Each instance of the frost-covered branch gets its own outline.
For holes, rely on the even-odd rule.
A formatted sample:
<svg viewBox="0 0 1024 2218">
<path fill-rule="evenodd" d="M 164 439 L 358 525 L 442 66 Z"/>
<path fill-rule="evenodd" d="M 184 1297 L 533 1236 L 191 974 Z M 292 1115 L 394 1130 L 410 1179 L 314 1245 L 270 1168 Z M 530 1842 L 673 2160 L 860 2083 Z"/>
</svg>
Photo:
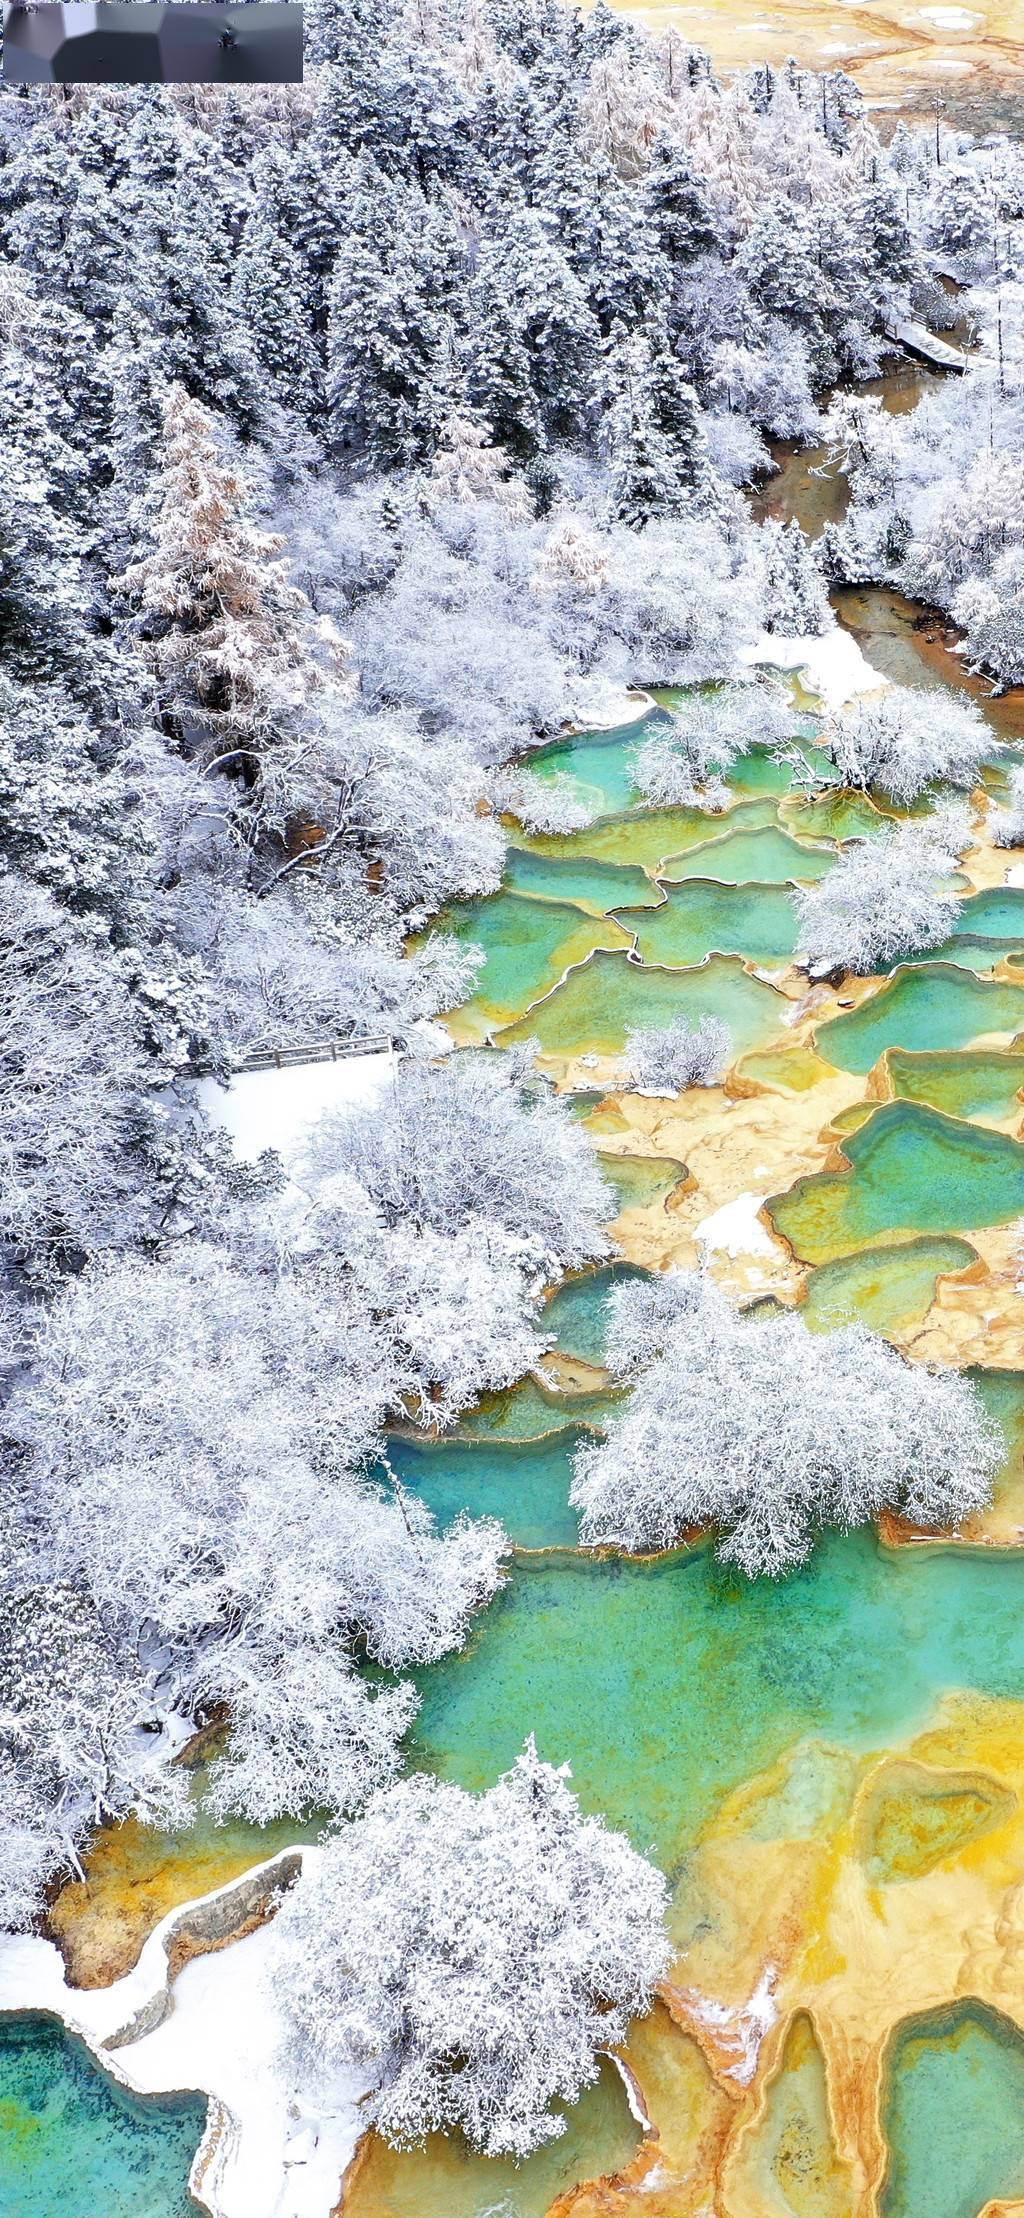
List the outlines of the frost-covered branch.
<svg viewBox="0 0 1024 2218">
<path fill-rule="evenodd" d="M 782 1574 L 804 1561 L 823 1527 L 852 1528 L 892 1510 L 925 1527 L 955 1527 L 985 1503 L 1005 1450 L 972 1384 L 960 1374 L 906 1363 L 880 1338 L 859 1325 L 816 1336 L 797 1315 L 746 1321 L 714 1282 L 683 1275 L 615 1290 L 608 1361 L 634 1381 L 626 1410 L 612 1420 L 605 1439 L 577 1450 L 572 1491 L 584 1545 L 647 1551 L 669 1548 L 695 1532 L 712 1529 L 720 1556 L 750 1576 Z"/>
</svg>

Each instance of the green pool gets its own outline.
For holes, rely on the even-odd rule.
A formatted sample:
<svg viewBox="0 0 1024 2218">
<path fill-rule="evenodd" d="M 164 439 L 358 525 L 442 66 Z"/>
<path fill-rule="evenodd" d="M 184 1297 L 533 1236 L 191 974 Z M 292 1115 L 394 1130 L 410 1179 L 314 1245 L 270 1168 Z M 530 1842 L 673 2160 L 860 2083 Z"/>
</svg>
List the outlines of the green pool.
<svg viewBox="0 0 1024 2218">
<path fill-rule="evenodd" d="M 131 2096 L 95 2063 L 84 2046 L 46 2016 L 20 2014 L 0 2017 L 0 2209 L 6 2218 L 185 2218 L 198 2209 L 188 2190 L 189 2169 L 205 2128 L 207 2101 L 198 2095 L 140 2100 Z"/>
</svg>

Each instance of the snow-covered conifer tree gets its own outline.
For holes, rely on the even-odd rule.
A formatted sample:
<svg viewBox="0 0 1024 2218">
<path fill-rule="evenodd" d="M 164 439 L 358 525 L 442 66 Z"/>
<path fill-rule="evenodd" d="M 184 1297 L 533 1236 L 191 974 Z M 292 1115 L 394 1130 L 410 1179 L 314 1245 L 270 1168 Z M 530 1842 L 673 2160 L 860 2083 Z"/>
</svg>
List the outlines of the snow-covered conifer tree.
<svg viewBox="0 0 1024 2218">
<path fill-rule="evenodd" d="M 815 635 L 827 630 L 832 620 L 823 578 L 813 550 L 795 518 L 784 525 L 769 519 L 760 529 L 759 550 L 764 562 L 764 610 L 766 630 L 785 636 Z"/>
<path fill-rule="evenodd" d="M 150 653 L 169 713 L 194 720 L 213 737 L 217 758 L 240 766 L 250 787 L 257 782 L 262 747 L 333 677 L 335 684 L 344 683 L 343 647 L 336 634 L 320 626 L 324 654 L 317 656 L 308 602 L 290 578 L 281 538 L 260 529 L 249 514 L 250 492 L 246 479 L 223 460 L 212 416 L 179 385 L 172 387 L 163 406 L 164 452 L 157 486 L 152 549 L 127 568 L 121 584 L 145 614 Z"/>
</svg>

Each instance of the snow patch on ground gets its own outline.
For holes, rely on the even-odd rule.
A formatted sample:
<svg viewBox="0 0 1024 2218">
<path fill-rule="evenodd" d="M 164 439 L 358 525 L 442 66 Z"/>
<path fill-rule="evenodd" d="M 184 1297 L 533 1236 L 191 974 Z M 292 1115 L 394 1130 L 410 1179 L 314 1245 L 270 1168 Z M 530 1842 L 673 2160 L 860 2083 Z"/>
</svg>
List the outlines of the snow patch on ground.
<svg viewBox="0 0 1024 2218">
<path fill-rule="evenodd" d="M 1006 875 L 1005 884 L 1010 887 L 1019 887 L 1024 886 L 1024 863 L 1018 863 L 1011 866 Z"/>
<path fill-rule="evenodd" d="M 749 2087 L 755 2075 L 761 2045 L 779 2015 L 775 1995 L 778 1974 L 774 1966 L 768 1965 L 749 2001 L 737 2007 L 718 2003 L 694 1990 L 684 1990 L 684 1998 L 692 2018 L 714 2035 L 716 2052 L 726 2073 L 741 2087 Z"/>
<path fill-rule="evenodd" d="M 776 1251 L 771 1237 L 758 1215 L 766 1196 L 744 1193 L 709 1216 L 696 1228 L 695 1240 L 703 1258 L 715 1252 L 727 1253 L 733 1260 L 742 1255 L 760 1255 L 773 1257 Z"/>
<path fill-rule="evenodd" d="M 580 681 L 574 692 L 574 709 L 578 728 L 585 730 L 609 730 L 641 720 L 656 705 L 650 694 L 619 684 L 604 676 L 598 674 Z"/>
<path fill-rule="evenodd" d="M 984 20 L 982 16 L 957 6 L 928 6 L 919 10 L 920 18 L 943 31 L 970 31 L 979 26 Z"/>
<path fill-rule="evenodd" d="M 226 1089 L 211 1078 L 198 1080 L 196 1094 L 211 1123 L 228 1132 L 236 1159 L 254 1163 L 267 1148 L 278 1151 L 286 1165 L 299 1153 L 309 1128 L 329 1111 L 378 1101 L 392 1079 L 397 1064 L 394 1051 L 344 1057 L 333 1063 L 313 1063 L 273 1070 L 235 1073 Z"/>
<path fill-rule="evenodd" d="M 818 695 L 825 709 L 836 711 L 860 695 L 887 689 L 889 681 L 869 662 L 851 634 L 837 625 L 820 635 L 785 636 L 763 633 L 753 644 L 743 650 L 742 659 L 749 666 L 767 665 L 800 673 L 808 689 Z"/>
<path fill-rule="evenodd" d="M 216 2106 L 194 2170 L 193 2185 L 216 2218 L 329 2218 L 362 2128 L 357 2106 L 361 2088 L 355 2083 L 339 2092 L 338 2108 L 326 2115 L 299 2108 L 279 2056 L 283 2028 L 269 1977 L 270 1927 L 265 1927 L 187 1965 L 172 1984 L 169 2012 L 154 2029 L 110 2051 L 101 2045 L 127 2027 L 167 1991 L 166 1940 L 177 1925 L 187 1926 L 197 1904 L 174 1909 L 149 1938 L 134 1970 L 104 1989 L 85 1991 L 68 1988 L 60 1955 L 54 1943 L 35 1937 L 7 1936 L 0 1940 L 0 2011 L 46 2010 L 57 2016 L 96 2053 L 102 2066 L 140 2095 L 199 2090 Z M 200 1900 L 207 1904 L 239 1887 L 238 1881 Z M 294 1852 L 306 1861 L 319 1855 L 313 1847 Z M 275 1859 L 262 1869 L 273 1876 Z"/>
</svg>

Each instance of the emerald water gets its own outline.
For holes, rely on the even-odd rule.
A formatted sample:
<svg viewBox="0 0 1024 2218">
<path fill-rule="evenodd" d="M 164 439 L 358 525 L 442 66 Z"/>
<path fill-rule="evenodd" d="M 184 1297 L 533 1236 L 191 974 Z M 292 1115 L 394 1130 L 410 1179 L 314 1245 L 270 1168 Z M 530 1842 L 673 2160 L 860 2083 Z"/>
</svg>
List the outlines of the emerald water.
<svg viewBox="0 0 1024 2218">
<path fill-rule="evenodd" d="M 639 867 L 600 861 L 592 856 L 548 855 L 527 847 L 510 846 L 506 865 L 505 886 L 516 894 L 548 901 L 573 904 L 599 916 L 626 905 L 655 905 L 661 898 L 659 890 Z"/>
<path fill-rule="evenodd" d="M 816 1031 L 816 1050 L 829 1064 L 854 1073 L 867 1074 L 885 1051 L 896 1046 L 905 1050 L 950 1050 L 965 1047 L 988 1034 L 1014 1035 L 1024 1027 L 1024 986 L 977 978 L 967 969 L 932 962 L 898 968 L 886 984 L 854 1010 L 822 1023 Z"/>
<path fill-rule="evenodd" d="M 602 1812 L 673 1876 L 727 1793 L 803 1739 L 818 1735 L 856 1750 L 880 1749 L 930 1719 L 942 1694 L 953 1686 L 992 1696 L 1019 1696 L 1024 1680 L 1024 1627 L 1018 1566 L 1011 1560 L 943 1551 L 883 1553 L 872 1532 L 825 1536 L 808 1565 L 786 1580 L 748 1582 L 719 1565 L 708 1548 L 648 1563 L 627 1559 L 523 1558 L 463 1652 L 418 1674 L 424 1701 L 413 1735 L 413 1760 L 469 1788 L 482 1789 L 511 1764 L 531 1729 L 544 1758 L 572 1764 L 575 1788 L 587 1809 Z"/>
<path fill-rule="evenodd" d="M 950 1237 L 911 1240 L 894 1247 L 867 1249 L 819 1266 L 809 1274 L 801 1316 L 812 1329 L 828 1331 L 855 1319 L 884 1334 L 904 1333 L 921 1322 L 934 1299 L 938 1276 L 967 1269 L 977 1260 L 974 1249 L 965 1241 Z"/>
<path fill-rule="evenodd" d="M 894 1096 L 921 1102 L 959 1118 L 1001 1122 L 1024 1115 L 1024 1054 L 994 1049 L 944 1053 L 916 1053 L 892 1049 L 888 1055 L 888 1073 Z"/>
<path fill-rule="evenodd" d="M 609 1297 L 617 1287 L 641 1280 L 647 1275 L 629 1264 L 617 1264 L 601 1269 L 567 1278 L 547 1302 L 541 1322 L 544 1330 L 552 1333 L 559 1348 L 592 1364 L 601 1365 L 605 1361 Z"/>
<path fill-rule="evenodd" d="M 914 1102 L 897 1101 L 882 1105 L 860 1130 L 842 1142 L 851 1170 L 813 1174 L 798 1180 L 788 1191 L 766 1203 L 776 1225 L 801 1259 L 819 1264 L 887 1238 L 911 1232 L 944 1233 L 1009 1222 L 1024 1212 L 1024 1145 L 984 1126 L 955 1120 Z"/>
<path fill-rule="evenodd" d="M 630 936 L 608 919 L 586 915 L 577 907 L 561 901 L 540 902 L 502 891 L 488 900 L 455 905 L 443 914 L 438 927 L 461 942 L 482 949 L 485 957 L 470 999 L 459 1011 L 460 1032 L 465 1039 L 483 1041 L 493 1030 L 514 1020 L 539 996 L 545 995 L 570 966 L 584 962 L 596 947 L 627 949 Z"/>
<path fill-rule="evenodd" d="M 831 846 L 805 844 L 773 824 L 757 828 L 732 830 L 667 861 L 661 876 L 672 884 L 695 876 L 734 885 L 778 885 L 819 880 L 834 865 L 835 853 Z"/>
<path fill-rule="evenodd" d="M 885 2127 L 891 2161 L 880 2204 L 885 2218 L 975 2218 L 993 2198 L 1024 2196 L 1024 2039 L 1009 2022 L 977 2003 L 967 2002 L 917 2021 L 896 2039 L 891 2053 Z"/>
<path fill-rule="evenodd" d="M 576 1427 L 563 1428 L 535 1439 L 443 1440 L 433 1444 L 394 1439 L 389 1445 L 389 1461 L 400 1481 L 422 1500 L 445 1527 L 463 1510 L 498 1517 L 517 1546 L 526 1549 L 574 1546 L 577 1539 L 577 1519 L 568 1502 L 571 1454 L 584 1436 Z"/>
<path fill-rule="evenodd" d="M 785 968 L 793 956 L 799 929 L 796 908 L 784 888 L 772 885 L 731 885 L 694 877 L 673 888 L 658 908 L 633 914 L 627 909 L 616 911 L 618 922 L 636 933 L 637 952 L 646 963 L 693 966 L 714 954 L 739 954 L 753 963 Z"/>
<path fill-rule="evenodd" d="M 504 1043 L 536 1037 L 544 1052 L 571 1057 L 588 1051 L 609 1056 L 621 1053 L 631 1028 L 664 1024 L 681 1015 L 694 1024 L 705 1014 L 718 1014 L 728 1024 L 738 1052 L 766 1041 L 778 1031 L 788 1004 L 771 986 L 750 976 L 737 957 L 712 957 L 700 967 L 688 970 L 667 969 L 628 960 L 624 954 L 602 952 L 571 973 L 524 1018 L 501 1034 Z"/>
<path fill-rule="evenodd" d="M 198 2096 L 135 2099 L 99 2067 L 81 2044 L 43 2015 L 0 2016 L 0 2206 L 5 2218 L 186 2218 L 198 2208 L 187 2190 L 190 2167 L 205 2126 L 206 2101 Z"/>
<path fill-rule="evenodd" d="M 659 875 L 661 864 L 706 843 L 714 830 L 753 828 L 777 823 L 777 804 L 771 796 L 737 803 L 715 816 L 693 808 L 637 808 L 628 815 L 598 821 L 583 830 L 569 835 L 534 835 L 522 842 L 530 851 L 564 859 L 588 856 L 620 865 L 635 865 Z"/>
</svg>

